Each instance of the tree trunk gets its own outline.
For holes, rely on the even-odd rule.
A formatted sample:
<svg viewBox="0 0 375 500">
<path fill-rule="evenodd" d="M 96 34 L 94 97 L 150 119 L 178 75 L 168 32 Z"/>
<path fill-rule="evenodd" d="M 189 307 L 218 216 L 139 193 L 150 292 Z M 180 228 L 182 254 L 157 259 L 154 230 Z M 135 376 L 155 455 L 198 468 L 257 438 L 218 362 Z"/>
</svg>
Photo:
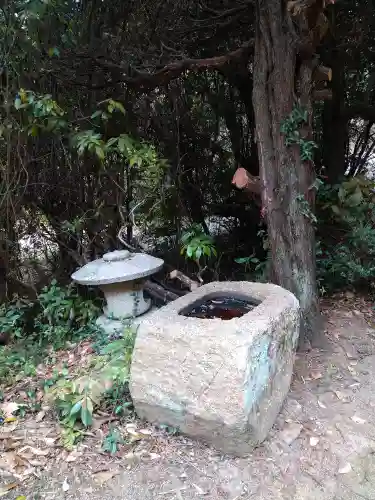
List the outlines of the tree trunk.
<svg viewBox="0 0 375 500">
<path fill-rule="evenodd" d="M 315 234 L 313 222 L 313 216 L 315 192 L 312 186 L 315 179 L 314 169 L 311 162 L 302 161 L 299 146 L 286 146 L 285 137 L 281 132 L 281 125 L 297 104 L 307 108 L 310 119 L 303 132 L 305 138 L 311 137 L 311 71 L 306 65 L 301 68 L 298 82 L 300 97 L 298 101 L 295 93 L 296 79 L 296 39 L 292 22 L 282 0 L 257 0 L 257 9 L 253 98 L 262 190 L 263 213 L 267 221 L 272 263 L 272 281 L 289 290 L 299 299 L 301 308 L 301 328 L 300 347 L 304 346 L 313 340 L 314 334 L 320 330 L 320 326 L 315 269 Z"/>
</svg>

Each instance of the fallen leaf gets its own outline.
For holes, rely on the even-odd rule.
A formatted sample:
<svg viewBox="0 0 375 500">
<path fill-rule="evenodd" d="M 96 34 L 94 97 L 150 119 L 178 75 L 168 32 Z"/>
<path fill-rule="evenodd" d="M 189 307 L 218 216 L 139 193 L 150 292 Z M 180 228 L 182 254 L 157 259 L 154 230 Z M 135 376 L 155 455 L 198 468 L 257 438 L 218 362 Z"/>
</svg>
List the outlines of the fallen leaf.
<svg viewBox="0 0 375 500">
<path fill-rule="evenodd" d="M 119 473 L 118 471 L 101 471 L 93 474 L 94 481 L 100 485 L 102 485 L 111 479 Z"/>
<path fill-rule="evenodd" d="M 27 450 L 31 450 L 30 451 L 33 455 L 40 456 L 47 456 L 50 452 L 51 450 L 48 449 L 44 450 L 39 449 L 28 445 L 19 450 L 20 454 L 21 453 Z"/>
<path fill-rule="evenodd" d="M 338 471 L 339 474 L 346 474 L 350 472 L 351 472 L 352 468 L 350 464 L 348 463 L 347 463 L 341 467 Z"/>
<path fill-rule="evenodd" d="M 7 402 L 0 405 L 0 409 L 2 412 L 5 418 L 7 418 L 12 417 L 14 412 L 18 410 L 20 405 L 16 403 L 12 402 Z"/>
<path fill-rule="evenodd" d="M 148 429 L 141 429 L 137 432 L 139 432 L 139 434 L 148 435 L 152 435 L 152 431 Z"/>
<path fill-rule="evenodd" d="M 36 415 L 35 420 L 37 422 L 41 422 L 45 416 L 45 411 L 41 411 Z"/>
<path fill-rule="evenodd" d="M 290 445 L 297 439 L 301 432 L 303 427 L 301 424 L 293 423 L 289 423 L 283 430 L 280 435 L 281 439 L 287 444 Z"/>
<path fill-rule="evenodd" d="M 138 434 L 137 430 L 135 429 L 137 429 L 135 424 L 127 424 L 126 426 L 126 430 L 129 434 L 134 435 L 134 434 Z"/>
<path fill-rule="evenodd" d="M 198 494 L 204 496 L 208 494 L 208 493 L 209 492 L 205 491 L 197 485 L 193 483 L 192 486 L 193 484 L 193 486 L 196 490 Z"/>
<path fill-rule="evenodd" d="M 318 399 L 317 403 L 320 408 L 324 409 L 328 408 L 319 400 Z"/>
<path fill-rule="evenodd" d="M 315 437 L 310 437 L 310 446 L 315 447 L 319 442 L 319 438 Z"/>
<path fill-rule="evenodd" d="M 67 478 L 65 478 L 63 483 L 62 486 L 63 491 L 66 492 L 70 489 L 70 485 L 68 483 Z"/>
<path fill-rule="evenodd" d="M 51 438 L 53 437 L 46 437 L 45 439 L 44 437 L 44 442 L 45 442 L 47 446 L 53 446 L 55 442 L 58 438 L 57 437 Z"/>
<path fill-rule="evenodd" d="M 17 422 L 17 417 L 13 416 L 11 417 L 9 417 L 5 418 L 4 422 L 6 423 L 10 423 Z"/>
<path fill-rule="evenodd" d="M 45 461 L 43 462 L 39 460 L 36 460 L 31 458 L 31 459 L 28 460 L 29 464 L 32 466 L 36 467 L 40 467 L 45 465 Z"/>
<path fill-rule="evenodd" d="M 366 422 L 365 420 L 357 416 L 353 416 L 352 418 L 351 416 L 351 420 L 358 424 L 365 424 Z"/>
<path fill-rule="evenodd" d="M 16 500 L 27 500 L 26 497 L 27 496 L 22 495 L 17 497 L 16 496 Z"/>
<path fill-rule="evenodd" d="M 81 452 L 74 451 L 70 453 L 65 457 L 65 461 L 69 463 L 72 462 L 76 461 L 82 454 Z"/>
<path fill-rule="evenodd" d="M 19 485 L 16 483 L 11 483 L 2 487 L 1 486 L 0 493 L 0 497 L 7 495 L 9 492 L 11 490 L 17 487 Z"/>
<path fill-rule="evenodd" d="M 346 403 L 350 402 L 350 396 L 349 396 L 344 393 L 340 391 L 333 391 L 338 399 L 343 402 Z"/>
</svg>

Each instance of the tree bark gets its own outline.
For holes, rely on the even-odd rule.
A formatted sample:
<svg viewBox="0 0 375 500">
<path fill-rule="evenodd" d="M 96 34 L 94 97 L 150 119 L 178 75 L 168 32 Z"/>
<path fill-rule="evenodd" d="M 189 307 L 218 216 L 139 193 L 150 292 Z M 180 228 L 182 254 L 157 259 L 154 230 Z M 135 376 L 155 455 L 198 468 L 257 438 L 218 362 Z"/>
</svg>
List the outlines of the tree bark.
<svg viewBox="0 0 375 500">
<path fill-rule="evenodd" d="M 307 108 L 310 119 L 304 131 L 304 137 L 311 138 L 311 69 L 306 65 L 302 66 L 298 80 L 300 98 L 296 97 L 297 49 L 296 36 L 292 21 L 282 0 L 257 0 L 257 9 L 253 98 L 262 189 L 262 212 L 267 222 L 272 264 L 272 281 L 289 290 L 299 299 L 301 308 L 301 325 L 300 348 L 313 340 L 314 335 L 320 331 L 320 321 L 315 270 L 315 235 L 312 212 L 314 208 L 314 188 L 315 172 L 311 162 L 302 161 L 299 146 L 286 146 L 285 139 L 281 132 L 281 124 L 290 114 L 297 104 Z"/>
</svg>

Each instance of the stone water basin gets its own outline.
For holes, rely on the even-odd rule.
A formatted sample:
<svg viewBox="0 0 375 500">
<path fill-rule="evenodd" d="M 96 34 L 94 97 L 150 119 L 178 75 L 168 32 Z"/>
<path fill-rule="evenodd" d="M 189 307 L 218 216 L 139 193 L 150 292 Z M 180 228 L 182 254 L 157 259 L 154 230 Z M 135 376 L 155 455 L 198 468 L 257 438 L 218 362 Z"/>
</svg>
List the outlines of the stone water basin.
<svg viewBox="0 0 375 500">
<path fill-rule="evenodd" d="M 266 438 L 289 390 L 299 332 L 300 320 L 299 303 L 293 294 L 275 285 L 245 282 L 217 282 L 205 285 L 156 311 L 142 321 L 137 334 L 132 364 L 130 389 L 136 411 L 140 417 L 151 422 L 175 427 L 188 436 L 199 439 L 221 451 L 239 456 L 245 455 Z"/>
</svg>

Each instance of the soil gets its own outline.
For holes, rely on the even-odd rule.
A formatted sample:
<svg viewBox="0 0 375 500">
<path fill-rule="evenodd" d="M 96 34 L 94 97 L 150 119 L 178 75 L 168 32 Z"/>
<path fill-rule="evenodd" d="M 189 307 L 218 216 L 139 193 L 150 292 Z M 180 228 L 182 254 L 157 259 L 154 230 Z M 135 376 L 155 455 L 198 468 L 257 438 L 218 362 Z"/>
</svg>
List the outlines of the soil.
<svg viewBox="0 0 375 500">
<path fill-rule="evenodd" d="M 246 459 L 223 456 L 199 443 L 148 427 L 144 432 L 148 438 L 139 442 L 135 448 L 124 450 L 114 457 L 98 452 L 98 446 L 103 430 L 93 431 L 71 457 L 56 446 L 49 459 L 26 480 L 8 493 L 7 498 L 14 499 L 23 494 L 27 499 L 126 500 L 176 499 L 181 500 L 203 499 L 218 500 L 266 499 L 325 500 L 350 500 L 375 499 L 375 319 L 370 301 L 347 294 L 333 300 L 326 300 L 323 305 L 326 327 L 327 347 L 297 355 L 294 378 L 288 398 L 267 440 Z M 50 422 L 27 419 L 13 431 L 40 444 L 55 432 Z M 4 485 L 12 482 L 13 478 L 4 468 L 0 481 Z"/>
</svg>

